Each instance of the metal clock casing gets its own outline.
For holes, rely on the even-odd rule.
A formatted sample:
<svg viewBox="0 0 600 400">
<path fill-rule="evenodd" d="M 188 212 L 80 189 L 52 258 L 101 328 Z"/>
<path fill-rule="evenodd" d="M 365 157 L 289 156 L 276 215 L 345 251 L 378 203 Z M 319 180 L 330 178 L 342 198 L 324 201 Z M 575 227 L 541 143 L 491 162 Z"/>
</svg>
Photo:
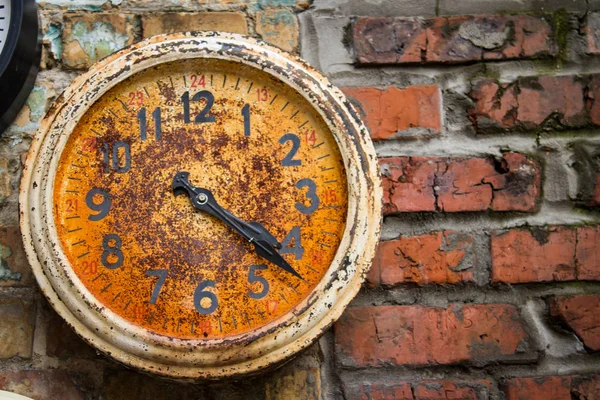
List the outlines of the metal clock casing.
<svg viewBox="0 0 600 400">
<path fill-rule="evenodd" d="M 368 133 L 342 92 L 301 60 L 255 39 L 221 33 L 189 33 L 153 37 L 109 57 L 75 80 L 43 122 L 28 155 L 20 195 L 21 227 L 27 255 L 41 288 L 57 312 L 90 344 L 124 364 L 165 377 L 195 381 L 252 375 L 278 365 L 315 341 L 340 315 L 359 289 L 368 270 L 378 241 L 381 218 L 381 190 L 374 151 Z M 280 118 L 281 125 L 261 134 L 272 139 L 263 148 L 236 152 L 242 164 L 246 155 L 256 151 L 272 152 L 274 146 L 284 149 L 273 165 L 256 165 L 267 170 L 299 169 L 300 154 L 311 154 L 315 158 L 302 160 L 318 175 L 332 172 L 319 166 L 335 158 L 343 170 L 335 175 L 340 179 L 321 182 L 340 189 L 344 221 L 338 222 L 339 234 L 327 265 L 320 262 L 318 274 L 308 277 L 312 260 L 299 262 L 292 253 L 285 257 L 306 279 L 303 295 L 284 312 L 269 319 L 261 315 L 271 311 L 262 304 L 255 315 L 237 315 L 236 304 L 228 304 L 222 316 L 212 303 L 199 304 L 208 297 L 222 301 L 240 295 L 239 309 L 256 304 L 257 286 L 231 286 L 211 295 L 220 277 L 204 264 L 185 264 L 178 284 L 184 291 L 156 290 L 159 280 L 165 289 L 173 277 L 160 274 L 156 266 L 128 262 L 134 235 L 140 241 L 139 231 L 152 233 L 152 221 L 144 221 L 143 214 L 133 216 L 134 226 L 117 234 L 112 230 L 90 229 L 88 237 L 76 237 L 93 225 L 81 220 L 101 220 L 108 212 L 108 198 L 114 214 L 106 218 L 130 218 L 121 207 L 131 185 L 150 182 L 144 196 L 136 196 L 137 206 L 150 210 L 149 218 L 170 220 L 174 230 L 182 218 L 192 224 L 190 200 L 177 199 L 169 193 L 174 176 L 183 163 L 194 183 L 205 178 L 204 184 L 236 214 L 243 210 L 232 198 L 244 194 L 250 204 L 258 186 L 250 185 L 245 193 L 235 192 L 235 187 L 220 189 L 214 182 L 236 180 L 236 176 L 213 176 L 219 169 L 221 153 L 206 148 L 206 142 L 220 146 L 224 141 L 209 109 L 214 95 L 215 118 L 236 115 L 237 121 L 228 121 L 233 149 L 254 139 L 258 112 L 271 104 L 277 107 L 274 118 Z M 296 191 L 295 200 L 280 199 L 290 211 L 280 209 L 276 201 L 265 200 L 273 219 L 255 204 L 253 213 L 263 218 L 259 221 L 281 240 L 291 226 L 281 227 L 281 221 L 318 210 L 311 185 L 305 186 L 296 171 L 288 190 Z M 317 121 L 326 140 L 308 146 L 304 141 L 296 156 L 289 147 L 289 130 L 278 132 L 285 125 L 307 126 L 301 111 L 303 103 L 310 108 L 308 120 Z M 247 77 L 272 81 L 281 91 L 262 107 L 235 102 L 257 87 L 236 72 L 250 71 Z M 269 264 L 259 268 L 242 264 L 235 267 L 254 285 L 270 273 L 272 289 L 298 278 Z M 120 88 L 154 71 L 160 75 L 156 84 L 139 87 L 151 99 L 136 105 L 136 95 L 127 106 L 127 96 L 120 98 Z M 215 92 L 188 93 L 194 79 L 177 71 L 195 63 L 215 73 L 207 74 L 205 84 Z M 85 205 L 85 193 L 102 193 L 100 200 L 86 202 L 93 213 L 69 214 L 62 197 L 73 194 Z M 163 321 L 148 311 L 170 302 L 176 304 L 195 303 L 189 310 L 182 305 L 181 314 L 202 313 L 177 322 L 176 307 Z M 209 123 L 204 131 L 193 124 L 192 98 L 212 99 L 198 103 L 196 121 Z M 209 234 L 195 228 L 177 232 L 181 241 Z M 188 246 L 185 251 L 220 258 L 209 248 Z M 110 183 L 117 174 L 130 186 L 98 185 L 106 176 Z M 216 220 L 204 219 L 203 229 L 225 232 Z M 93 276 L 86 276 L 85 269 L 95 257 L 102 260 Z M 169 140 L 180 151 L 161 150 L 158 140 Z M 191 162 L 183 156 L 190 146 L 201 146 Z M 90 153 L 86 136 L 102 142 Z M 141 298 L 126 290 L 131 285 L 140 285 Z M 194 277 L 195 267 L 216 278 Z M 153 149 L 152 157 L 136 158 L 136 153 Z M 280 99 L 288 95 L 298 99 L 296 106 Z M 184 277 L 190 275 L 201 284 L 191 287 Z M 212 318 L 213 332 L 203 331 L 208 318 Z M 143 319 L 131 312 L 137 300 Z M 117 129 L 118 106 L 125 116 Z M 327 147 L 336 149 L 335 154 L 317 153 Z M 123 283 L 121 278 L 135 275 L 137 280 Z M 118 229 L 119 223 L 105 222 L 110 229 Z M 243 86 L 242 94 L 223 97 L 218 92 L 238 94 Z M 88 240 L 90 247 L 82 250 L 81 240 Z M 91 167 L 88 177 L 77 173 Z M 280 188 L 273 188 L 273 193 L 283 193 Z"/>
</svg>

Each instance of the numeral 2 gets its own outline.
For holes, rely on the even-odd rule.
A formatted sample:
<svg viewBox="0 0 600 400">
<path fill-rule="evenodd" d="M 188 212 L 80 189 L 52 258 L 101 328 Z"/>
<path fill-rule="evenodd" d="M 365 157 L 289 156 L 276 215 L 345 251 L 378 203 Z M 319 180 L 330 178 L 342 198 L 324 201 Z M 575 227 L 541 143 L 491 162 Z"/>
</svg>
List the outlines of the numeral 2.
<svg viewBox="0 0 600 400">
<path fill-rule="evenodd" d="M 301 160 L 294 159 L 299 149 L 300 145 L 300 141 L 299 137 L 295 134 L 291 133 L 287 133 L 280 138 L 278 142 L 283 145 L 289 141 L 293 142 L 292 143 L 292 147 L 288 153 L 283 159 L 281 163 L 284 166 L 299 166 L 303 164 Z"/>
</svg>

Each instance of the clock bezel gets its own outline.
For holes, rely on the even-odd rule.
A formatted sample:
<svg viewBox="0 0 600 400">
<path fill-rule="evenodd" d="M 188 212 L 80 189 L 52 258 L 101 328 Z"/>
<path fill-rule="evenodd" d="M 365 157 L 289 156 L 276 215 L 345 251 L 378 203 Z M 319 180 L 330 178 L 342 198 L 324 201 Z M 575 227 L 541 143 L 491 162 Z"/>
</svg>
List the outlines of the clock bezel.
<svg viewBox="0 0 600 400">
<path fill-rule="evenodd" d="M 300 59 L 257 40 L 238 35 L 209 32 L 157 36 L 118 52 L 97 64 L 71 84 L 43 121 L 29 152 L 21 187 L 21 228 L 26 252 L 40 287 L 58 313 L 87 341 L 103 352 L 125 364 L 166 377 L 192 380 L 213 379 L 251 374 L 279 364 L 317 339 L 340 315 L 358 291 L 369 268 L 379 236 L 381 217 L 381 189 L 374 150 L 367 131 L 341 91 L 335 88 L 320 74 Z M 85 288 L 72 270 L 60 245 L 52 213 L 54 178 L 63 148 L 77 123 L 91 105 L 110 89 L 134 74 L 159 63 L 196 57 L 222 59 L 242 63 L 266 72 L 290 86 L 307 100 L 329 126 L 343 157 L 348 183 L 348 212 L 345 232 L 333 262 L 322 280 L 307 298 L 281 318 L 254 331 L 224 339 L 179 339 L 153 333 L 132 324 L 103 307 Z"/>
</svg>

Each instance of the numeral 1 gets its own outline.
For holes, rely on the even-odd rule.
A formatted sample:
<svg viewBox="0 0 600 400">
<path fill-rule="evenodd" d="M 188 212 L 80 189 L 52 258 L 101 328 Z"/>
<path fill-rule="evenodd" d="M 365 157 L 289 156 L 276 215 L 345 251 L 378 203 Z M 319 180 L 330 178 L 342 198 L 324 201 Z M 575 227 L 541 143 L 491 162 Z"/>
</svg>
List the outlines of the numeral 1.
<svg viewBox="0 0 600 400">
<path fill-rule="evenodd" d="M 248 137 L 250 136 L 250 109 L 249 104 L 245 104 L 243 108 L 242 109 L 242 113 L 244 120 L 244 135 Z"/>
</svg>

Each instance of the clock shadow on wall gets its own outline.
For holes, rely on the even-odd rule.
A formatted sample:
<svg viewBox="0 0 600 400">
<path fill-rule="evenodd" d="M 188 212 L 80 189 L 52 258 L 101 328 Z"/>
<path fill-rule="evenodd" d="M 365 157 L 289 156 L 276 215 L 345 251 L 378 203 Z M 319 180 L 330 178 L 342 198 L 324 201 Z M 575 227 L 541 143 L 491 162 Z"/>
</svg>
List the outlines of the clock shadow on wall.
<svg viewBox="0 0 600 400">
<path fill-rule="evenodd" d="M 9 126 L 18 113 L 25 102 L 33 86 L 38 71 L 41 51 L 40 42 L 38 38 L 38 27 L 37 6 L 34 0 L 0 0 L 0 89 L 3 93 L 0 97 L 0 135 Z"/>
</svg>

